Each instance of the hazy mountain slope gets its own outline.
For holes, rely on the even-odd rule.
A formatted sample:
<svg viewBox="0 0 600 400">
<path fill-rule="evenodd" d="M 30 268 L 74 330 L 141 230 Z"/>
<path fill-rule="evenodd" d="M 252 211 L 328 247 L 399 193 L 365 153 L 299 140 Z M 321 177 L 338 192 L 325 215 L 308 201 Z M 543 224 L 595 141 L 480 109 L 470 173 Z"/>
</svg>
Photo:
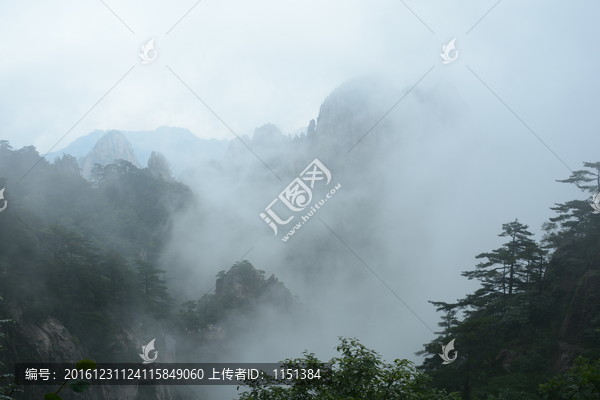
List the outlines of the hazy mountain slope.
<svg viewBox="0 0 600 400">
<path fill-rule="evenodd" d="M 92 149 L 99 139 L 107 133 L 107 131 L 95 130 L 86 135 L 78 138 L 66 147 L 62 149 L 51 152 L 45 155 L 45 157 L 49 162 L 53 162 L 58 157 L 62 157 L 63 154 L 68 154 L 78 159 L 86 156 Z"/>
<path fill-rule="evenodd" d="M 174 127 L 161 127 L 153 131 L 119 131 L 131 144 L 136 159 L 142 165 L 146 165 L 152 151 L 158 151 L 165 155 L 175 175 L 177 175 L 198 160 L 220 160 L 225 152 L 229 142 L 228 140 L 203 139 L 196 136 L 186 129 Z M 45 156 L 49 162 L 65 154 L 69 154 L 81 160 L 93 149 L 99 139 L 109 131 L 96 130 L 84 136 L 79 138 L 63 149 L 50 153 Z"/>
<path fill-rule="evenodd" d="M 89 153 L 84 157 L 80 164 L 82 169 L 82 175 L 87 179 L 91 178 L 93 168 L 96 164 L 105 165 L 113 163 L 117 160 L 122 160 L 127 161 L 136 166 L 140 165 L 137 160 L 132 147 L 125 136 L 118 131 L 110 131 L 100 138 Z"/>
</svg>

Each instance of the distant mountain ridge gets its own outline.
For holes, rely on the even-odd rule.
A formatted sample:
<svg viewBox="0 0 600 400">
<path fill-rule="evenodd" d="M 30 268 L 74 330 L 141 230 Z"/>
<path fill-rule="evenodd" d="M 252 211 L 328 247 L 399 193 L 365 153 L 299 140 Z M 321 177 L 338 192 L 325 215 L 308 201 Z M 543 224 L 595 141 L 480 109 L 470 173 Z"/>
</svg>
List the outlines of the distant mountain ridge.
<svg viewBox="0 0 600 400">
<path fill-rule="evenodd" d="M 85 159 L 103 137 L 108 133 L 117 132 L 123 135 L 132 147 L 134 163 L 145 166 L 153 151 L 157 151 L 163 154 L 169 162 L 174 173 L 178 174 L 188 166 L 192 165 L 191 161 L 206 160 L 221 160 L 231 140 L 203 139 L 198 137 L 187 129 L 175 127 L 160 127 L 153 131 L 141 131 L 95 130 L 86 135 L 79 138 L 63 149 L 49 153 L 45 156 L 48 161 L 52 162 L 55 158 L 60 157 L 64 154 L 69 154 L 78 159 L 81 167 L 85 169 Z"/>
<path fill-rule="evenodd" d="M 371 116 L 380 112 L 382 93 L 389 95 L 392 91 L 376 79 L 357 79 L 343 84 L 327 96 L 320 108 L 318 117 L 309 121 L 308 125 L 288 134 L 283 133 L 276 125 L 268 123 L 256 128 L 252 135 L 241 134 L 238 138 L 221 140 L 200 138 L 185 128 L 163 126 L 153 131 L 112 131 L 97 130 L 77 139 L 64 149 L 47 154 L 46 158 L 51 162 L 66 153 L 76 158 L 84 176 L 89 179 L 89 174 L 94 163 L 106 164 L 118 159 L 124 159 L 135 165 L 145 167 L 152 153 L 157 152 L 163 155 L 174 179 L 183 179 L 195 175 L 194 171 L 202 170 L 206 175 L 222 168 L 231 176 L 245 175 L 250 171 L 263 171 L 264 165 L 291 176 L 304 165 L 316 157 L 322 157 L 334 164 L 341 147 L 348 149 L 362 140 L 365 132 L 369 132 L 375 119 Z M 106 134 L 118 132 L 132 147 L 132 154 L 125 150 L 126 143 L 115 144 L 110 156 L 105 148 L 102 158 L 94 151 L 95 155 L 89 155 Z M 378 146 L 376 141 L 369 144 L 362 143 L 360 148 L 365 149 L 370 146 Z M 371 94 L 373 87 L 377 87 L 378 98 Z M 385 121 L 377 128 L 382 128 L 391 121 Z M 265 164 L 256 170 L 253 166 Z M 372 150 L 362 150 L 365 155 Z"/>
</svg>

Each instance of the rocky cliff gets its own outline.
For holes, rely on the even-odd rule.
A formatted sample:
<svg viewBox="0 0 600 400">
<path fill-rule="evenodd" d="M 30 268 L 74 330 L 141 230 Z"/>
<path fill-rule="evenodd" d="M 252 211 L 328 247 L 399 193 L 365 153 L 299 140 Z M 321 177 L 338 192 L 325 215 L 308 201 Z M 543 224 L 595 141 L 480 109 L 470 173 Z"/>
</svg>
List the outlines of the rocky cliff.
<svg viewBox="0 0 600 400">
<path fill-rule="evenodd" d="M 90 152 L 85 156 L 81 162 L 83 176 L 87 179 L 90 179 L 92 170 L 95 164 L 105 165 L 110 164 L 119 159 L 127 161 L 139 167 L 133 148 L 125 136 L 118 131 L 110 131 L 101 137 Z"/>
<path fill-rule="evenodd" d="M 21 311 L 13 308 L 12 315 L 17 323 L 11 328 L 8 343 L 12 358 L 19 362 L 43 362 L 47 363 L 60 362 L 76 362 L 86 357 L 85 350 L 61 321 L 53 317 L 48 317 L 35 321 L 29 321 L 21 316 Z M 176 400 L 181 399 L 176 388 L 168 386 L 147 386 L 143 387 L 132 385 L 114 385 L 98 386 L 94 385 L 77 397 L 66 387 L 59 392 L 63 399 L 78 398 L 84 398 L 90 400 L 118 399 L 127 400 L 155 399 L 160 400 Z M 44 394 L 57 391 L 59 387 L 34 385 L 22 387 L 23 391 L 17 399 L 44 399 Z M 129 335 L 123 340 L 129 343 L 134 339 Z M 173 361 L 164 359 L 165 362 Z"/>
</svg>

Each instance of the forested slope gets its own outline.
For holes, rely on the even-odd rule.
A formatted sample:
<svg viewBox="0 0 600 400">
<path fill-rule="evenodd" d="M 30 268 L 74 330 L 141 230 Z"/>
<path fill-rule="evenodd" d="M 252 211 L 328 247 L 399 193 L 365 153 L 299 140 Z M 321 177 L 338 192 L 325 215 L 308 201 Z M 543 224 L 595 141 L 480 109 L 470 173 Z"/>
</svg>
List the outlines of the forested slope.
<svg viewBox="0 0 600 400">
<path fill-rule="evenodd" d="M 557 213 L 544 227 L 545 234 L 542 240 L 535 240 L 527 225 L 516 220 L 503 225 L 500 235 L 505 241 L 501 247 L 478 255 L 475 267 L 462 273 L 466 278 L 478 280 L 481 284 L 479 289 L 454 303 L 433 302 L 444 315 L 441 335 L 426 347 L 422 354 L 429 354 L 423 365 L 423 370 L 431 374 L 439 387 L 462 392 L 465 399 L 540 399 L 600 399 L 600 372 L 598 361 L 600 357 L 600 215 L 595 214 L 587 199 L 558 204 L 552 209 Z M 596 194 L 600 185 L 600 163 L 584 163 L 584 169 L 573 172 L 569 178 L 559 182 L 577 185 L 584 193 Z M 450 339 L 454 339 L 459 358 L 451 364 L 442 366 L 437 355 Z M 575 365 L 579 365 L 571 373 L 557 378 L 540 390 L 539 385 L 554 375 L 563 373 Z M 593 373 L 584 379 L 585 368 Z"/>
<path fill-rule="evenodd" d="M 83 179 L 73 158 L 67 155 L 50 164 L 31 147 L 13 150 L 7 142 L 0 142 L 0 187 L 4 187 L 8 206 L 0 216 L 0 320 L 9 320 L 1 325 L 0 373 L 10 372 L 15 362 L 74 362 L 88 357 L 98 362 L 139 362 L 139 345 L 147 342 L 159 332 L 158 344 L 163 346 L 166 334 L 182 338 L 181 344 L 196 347 L 215 339 L 210 335 L 229 314 L 251 312 L 256 301 L 290 306 L 293 301 L 291 294 L 273 275 L 267 279 L 246 260 L 218 274 L 217 292 L 182 305 L 175 303 L 165 275 L 166 266 L 160 266 L 159 256 L 169 237 L 172 217 L 178 211 L 198 201 L 189 188 L 148 168 L 138 168 L 124 161 L 94 168 L 92 182 Z M 111 385 L 110 387 L 92 387 L 86 395 L 91 399 L 118 398 L 184 398 L 175 387 L 136 390 Z M 23 394 L 6 388 L 4 395 L 20 399 L 42 398 L 44 392 L 58 389 L 28 386 Z M 194 352 L 187 352 L 188 361 L 196 361 Z M 8 375 L 0 387 L 11 383 Z"/>
</svg>

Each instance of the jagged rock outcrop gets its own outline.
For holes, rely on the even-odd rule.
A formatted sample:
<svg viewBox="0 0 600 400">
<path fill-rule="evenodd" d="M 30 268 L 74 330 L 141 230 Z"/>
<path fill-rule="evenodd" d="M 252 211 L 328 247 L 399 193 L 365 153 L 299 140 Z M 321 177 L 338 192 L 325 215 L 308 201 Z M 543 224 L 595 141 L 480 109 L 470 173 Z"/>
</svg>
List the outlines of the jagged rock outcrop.
<svg viewBox="0 0 600 400">
<path fill-rule="evenodd" d="M 316 132 L 316 121 L 313 119 L 311 119 L 308 126 L 306 136 L 310 139 L 312 139 Z"/>
<path fill-rule="evenodd" d="M 593 328 L 593 320 L 595 316 L 600 314 L 600 271 L 594 270 L 590 270 L 583 275 L 574 289 L 570 302 L 560 328 L 559 334 L 561 339 L 571 342 L 580 342 L 587 331 Z"/>
<path fill-rule="evenodd" d="M 91 179 L 91 172 L 95 164 L 105 165 L 113 163 L 117 160 L 124 160 L 129 162 L 138 167 L 139 167 L 133 148 L 125 136 L 118 131 L 110 131 L 100 138 L 92 150 L 84 158 L 82 162 L 82 174 L 84 178 Z"/>
<path fill-rule="evenodd" d="M 389 96 L 391 89 L 386 87 L 380 82 L 374 79 L 363 78 L 349 81 L 335 89 L 325 100 L 321 105 L 316 125 L 313 129 L 317 135 L 311 133 L 308 137 L 315 137 L 320 146 L 338 148 L 342 147 L 346 152 L 348 147 L 354 144 L 372 129 L 385 110 L 387 103 L 379 98 Z"/>
<path fill-rule="evenodd" d="M 74 362 L 84 358 L 84 353 L 81 347 L 73 342 L 71 334 L 63 324 L 58 320 L 52 317 L 48 317 L 37 323 L 22 321 L 17 325 L 17 332 L 21 341 L 29 345 L 30 347 L 27 357 L 31 357 L 30 362 L 44 362 L 48 363 L 69 362 Z"/>
<path fill-rule="evenodd" d="M 280 306 L 289 307 L 293 302 L 293 298 L 289 290 L 273 275 L 266 280 L 264 276 L 264 271 L 255 269 L 247 260 L 235 263 L 227 272 L 221 271 L 217 276 L 215 287 L 215 298 L 222 303 L 230 305 L 235 305 L 250 304 L 256 301 L 265 301 Z"/>
<path fill-rule="evenodd" d="M 268 146 L 279 148 L 280 146 L 284 146 L 289 142 L 289 138 L 286 136 L 284 136 L 280 129 L 276 126 L 272 124 L 265 124 L 255 129 L 252 140 L 252 144 L 258 147 L 270 147 Z"/>
<path fill-rule="evenodd" d="M 165 156 L 161 153 L 153 151 L 151 154 L 147 164 L 149 169 L 156 175 L 166 180 L 171 180 L 172 176 L 169 164 Z"/>
<path fill-rule="evenodd" d="M 232 163 L 237 164 L 257 161 L 257 156 L 261 158 L 267 163 L 276 162 L 281 159 L 281 155 L 287 153 L 289 144 L 291 143 L 291 139 L 283 134 L 278 127 L 272 124 L 265 124 L 255 129 L 251 140 L 248 136 L 243 135 L 238 139 L 231 141 L 223 158 L 224 164 Z"/>
<path fill-rule="evenodd" d="M 9 344 L 16 357 L 14 358 L 20 362 L 61 363 L 74 363 L 86 357 L 84 348 L 74 340 L 72 335 L 61 321 L 53 317 L 47 317 L 39 321 L 32 321 L 22 318 L 22 311 L 16 307 L 11 311 L 18 321 L 14 327 Z M 125 386 L 110 385 L 106 386 L 93 386 L 85 392 L 85 398 L 91 400 L 120 399 L 138 399 L 139 395 L 137 386 Z M 43 398 L 44 394 L 59 388 L 39 386 L 25 386 L 24 398 Z M 156 398 L 167 400 L 174 399 L 174 394 L 162 387 L 155 388 L 157 394 Z M 64 395 L 61 391 L 61 396 L 68 395 L 69 389 L 65 387 Z"/>
<path fill-rule="evenodd" d="M 62 172 L 79 175 L 80 173 L 80 169 L 78 164 L 76 158 L 68 154 L 63 154 L 63 156 L 59 158 L 57 157 L 54 162 L 54 165 L 56 169 Z"/>
<path fill-rule="evenodd" d="M 299 167 L 296 163 L 303 158 L 305 140 L 293 140 L 290 136 L 282 133 L 278 127 L 272 124 L 265 124 L 255 129 L 251 140 L 247 135 L 242 135 L 237 139 L 231 141 L 224 155 L 221 163 L 229 176 L 239 176 L 243 173 L 247 179 L 263 179 L 267 175 L 271 175 L 270 169 L 278 174 L 292 176 L 296 174 Z M 300 165 L 305 163 L 300 161 Z"/>
<path fill-rule="evenodd" d="M 204 139 L 183 128 L 163 126 L 151 131 L 127 131 L 119 130 L 118 132 L 125 136 L 133 148 L 138 160 L 148 160 L 152 152 L 158 150 L 170 161 L 170 167 L 173 175 L 177 176 L 193 164 L 214 161 L 220 161 L 231 140 Z M 53 161 L 64 154 L 69 154 L 75 157 L 81 162 L 91 151 L 97 142 L 110 131 L 95 130 L 77 139 L 66 147 L 58 151 L 49 153 L 44 156 L 48 161 Z"/>
</svg>

